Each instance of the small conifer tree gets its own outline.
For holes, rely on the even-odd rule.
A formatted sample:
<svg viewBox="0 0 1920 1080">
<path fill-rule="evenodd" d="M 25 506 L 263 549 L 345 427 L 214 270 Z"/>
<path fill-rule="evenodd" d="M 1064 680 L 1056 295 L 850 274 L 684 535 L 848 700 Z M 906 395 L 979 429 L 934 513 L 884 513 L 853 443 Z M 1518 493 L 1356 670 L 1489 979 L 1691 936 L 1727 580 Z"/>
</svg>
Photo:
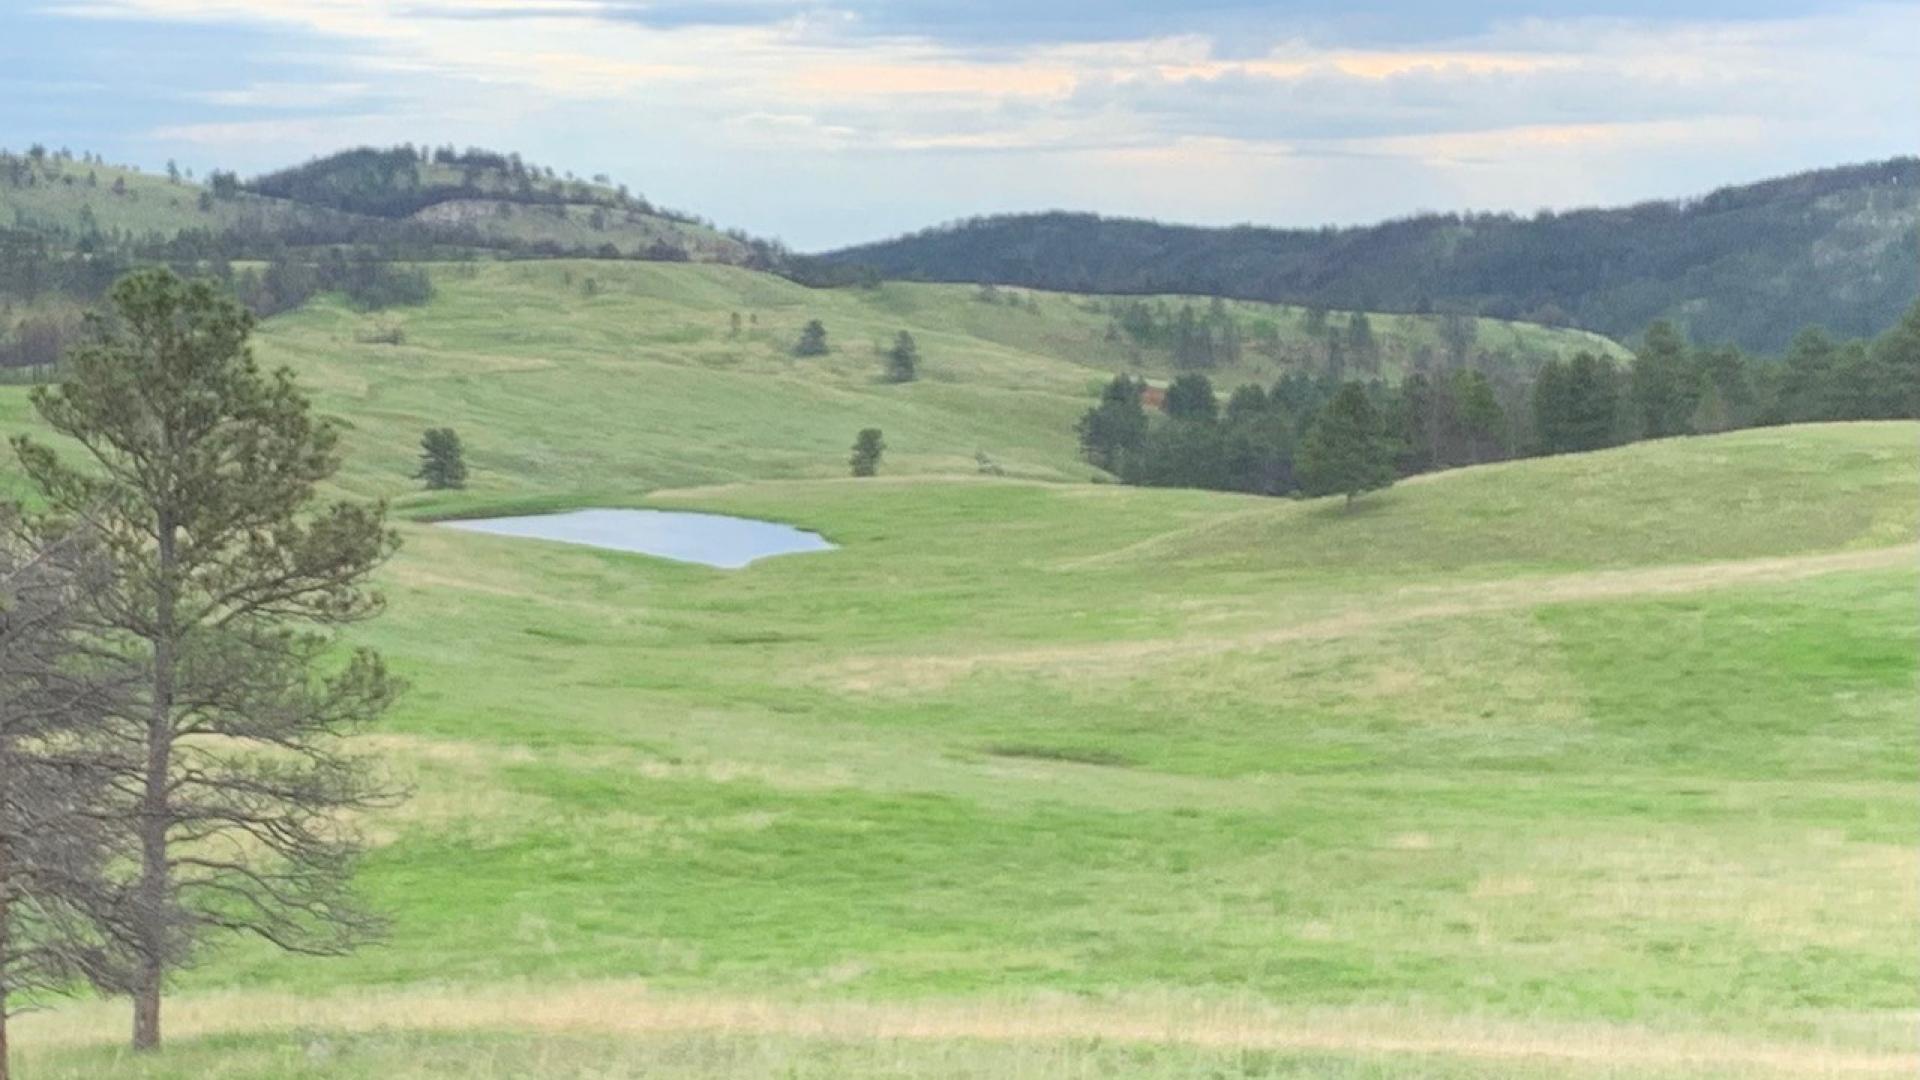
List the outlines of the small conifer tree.
<svg viewBox="0 0 1920 1080">
<path fill-rule="evenodd" d="M 414 477 L 423 481 L 428 490 L 462 489 L 466 486 L 467 470 L 464 461 L 463 445 L 457 433 L 451 428 L 436 428 L 426 431 L 421 440 L 421 464 Z"/>
<path fill-rule="evenodd" d="M 850 460 L 851 474 L 856 477 L 870 477 L 876 475 L 885 447 L 881 430 L 877 428 L 867 428 L 860 431 L 853 446 Z"/>
<path fill-rule="evenodd" d="M 807 323 L 793 349 L 793 355 L 801 357 L 809 357 L 825 355 L 829 350 L 826 330 L 821 320 L 815 319 Z"/>
<path fill-rule="evenodd" d="M 903 330 L 898 333 L 894 345 L 886 354 L 888 381 L 900 383 L 913 381 L 917 376 L 917 368 L 919 357 L 915 340 L 909 332 Z"/>
</svg>

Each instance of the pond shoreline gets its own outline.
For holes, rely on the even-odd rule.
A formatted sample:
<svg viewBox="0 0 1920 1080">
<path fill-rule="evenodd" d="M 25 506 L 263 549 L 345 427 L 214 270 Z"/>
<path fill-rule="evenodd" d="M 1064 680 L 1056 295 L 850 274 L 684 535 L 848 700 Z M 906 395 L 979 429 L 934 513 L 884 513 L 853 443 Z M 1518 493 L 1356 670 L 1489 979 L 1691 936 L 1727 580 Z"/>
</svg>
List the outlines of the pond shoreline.
<svg viewBox="0 0 1920 1080">
<path fill-rule="evenodd" d="M 566 543 L 727 569 L 741 569 L 763 559 L 784 555 L 836 550 L 836 546 L 818 534 L 786 524 L 705 512 L 630 508 L 585 508 L 572 510 L 510 516 L 450 518 L 434 522 L 437 526 L 488 535 Z"/>
</svg>

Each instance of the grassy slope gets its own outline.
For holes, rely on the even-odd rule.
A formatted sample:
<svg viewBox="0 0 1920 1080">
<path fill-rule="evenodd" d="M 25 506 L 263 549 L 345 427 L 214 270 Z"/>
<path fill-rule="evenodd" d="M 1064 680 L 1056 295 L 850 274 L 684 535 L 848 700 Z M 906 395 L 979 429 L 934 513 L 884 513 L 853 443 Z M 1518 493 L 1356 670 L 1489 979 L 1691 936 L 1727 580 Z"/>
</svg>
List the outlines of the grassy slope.
<svg viewBox="0 0 1920 1080">
<path fill-rule="evenodd" d="M 144 236 L 150 233 L 169 235 L 184 229 L 208 229 L 216 231 L 250 221 L 284 223 L 337 216 L 336 212 L 305 207 L 244 192 L 229 200 L 215 200 L 207 211 L 200 210 L 198 200 L 205 188 L 194 180 L 177 182 L 129 168 L 50 159 L 36 169 L 34 187 L 0 185 L 0 227 L 20 227 L 72 240 L 83 234 L 83 210 L 90 210 L 99 230 Z M 124 183 L 124 194 L 112 191 L 116 179 Z M 96 180 L 90 187 L 86 182 L 90 172 Z"/>
<path fill-rule="evenodd" d="M 796 520 L 845 546 L 734 573 L 406 524 L 407 549 L 385 574 L 392 614 L 365 632 L 416 684 L 373 745 L 420 789 L 407 809 L 376 819 L 367 891 L 397 919 L 390 944 L 340 961 L 295 960 L 239 943 L 186 982 L 173 1052 L 140 1066 L 101 1046 L 123 1026 L 122 1006 L 79 1006 L 22 1023 L 32 1077 L 373 1075 L 1252 1076 L 1717 1075 L 1908 1067 L 1916 969 L 1914 647 L 1910 540 L 1917 522 L 1909 423 L 1755 431 L 1460 472 L 1399 486 L 1344 514 L 1333 504 L 954 477 L 829 480 L 856 421 L 876 417 L 899 448 L 898 472 L 969 472 L 974 440 L 1023 472 L 1074 475 L 1061 424 L 1098 373 L 1018 348 L 1023 327 L 1074 326 L 1063 298 L 981 346 L 983 304 L 927 286 L 823 295 L 718 268 L 486 266 L 404 320 L 407 346 L 352 346 L 358 316 L 323 308 L 269 324 L 261 351 L 298 364 L 326 407 L 352 419 L 348 488 L 392 493 L 420 426 L 452 421 L 472 443 L 481 488 L 468 501 L 636 501 L 650 488 L 737 477 L 794 479 L 658 494 L 651 501 Z M 884 337 L 910 315 L 930 376 L 911 388 L 874 385 L 871 356 L 788 362 L 777 348 L 816 313 L 841 342 Z M 758 338 L 724 339 L 732 306 L 759 315 Z M 807 1012 L 834 1002 L 873 1003 L 844 1023 Z M 21 424 L 18 391 L 4 390 L 0 424 Z"/>
<path fill-rule="evenodd" d="M 362 494 L 402 494 L 421 429 L 450 423 L 467 437 L 476 474 L 472 494 L 459 502 L 630 491 L 741 479 L 839 476 L 855 431 L 874 424 L 887 434 L 889 472 L 974 473 L 982 449 L 1014 476 L 1083 480 L 1091 471 L 1077 458 L 1071 424 L 1116 366 L 1130 363 L 1104 340 L 1106 316 L 1087 311 L 1082 298 L 1040 294 L 1038 309 L 979 303 L 967 287 L 895 284 L 872 290 L 810 290 L 775 277 L 725 267 L 563 261 L 436 267 L 437 298 L 426 307 L 365 315 L 323 304 L 270 322 L 259 339 L 264 360 L 294 364 L 324 407 L 354 424 L 348 484 Z M 923 355 L 921 380 L 907 386 L 883 383 L 879 352 L 901 328 L 913 332 Z M 825 358 L 794 359 L 789 348 L 809 318 L 823 319 L 835 351 Z M 1485 334 L 1525 334 L 1563 352 L 1585 347 L 1584 336 L 1492 324 Z M 1222 384 L 1277 377 L 1279 366 L 1253 362 L 1218 375 Z M 398 326 L 405 334 L 402 346 L 363 343 L 370 329 Z M 1243 304 L 1249 318 L 1264 312 L 1297 327 L 1288 310 Z M 744 320 L 740 338 L 730 332 L 734 312 Z"/>
<path fill-rule="evenodd" d="M 487 238 L 532 243 L 550 241 L 570 250 L 593 249 L 611 243 L 624 255 L 642 254 L 655 243 L 663 242 L 682 247 L 697 262 L 739 263 L 748 255 L 746 245 L 707 226 L 691 224 L 633 210 L 616 210 L 585 204 L 542 206 L 517 204 L 498 200 L 453 200 L 414 214 L 414 219 L 436 224 L 470 226 Z"/>
<path fill-rule="evenodd" d="M 247 224 L 275 227 L 354 216 L 244 191 L 201 210 L 198 199 L 206 187 L 190 179 L 178 182 L 130 168 L 50 159 L 36 169 L 34 186 L 0 185 L 0 227 L 22 227 L 70 241 L 83 234 L 86 211 L 103 232 L 170 235 L 184 229 L 221 230 Z M 684 247 L 698 261 L 733 262 L 745 256 L 744 245 L 708 227 L 635 211 L 606 209 L 603 230 L 590 225 L 594 207 L 580 202 L 556 207 L 512 203 L 515 194 L 502 184 L 502 200 L 454 200 L 422 211 L 414 217 L 432 224 L 471 225 L 485 238 L 532 243 L 551 240 L 567 247 L 594 247 L 610 242 L 627 254 L 642 251 L 657 240 Z M 613 193 L 587 184 L 541 181 L 538 190 L 582 191 L 599 198 Z M 456 183 L 459 171 L 437 166 L 429 169 L 429 179 Z M 122 194 L 112 190 L 116 179 L 124 185 Z"/>
<path fill-rule="evenodd" d="M 318 1052 L 372 1075 L 510 1074 L 531 1057 L 555 1076 L 667 1061 L 690 1075 L 726 1075 L 743 1060 L 805 1075 L 1000 1075 L 1013 1054 L 1028 1074 L 1183 1075 L 1255 1061 L 1266 1075 L 1752 1075 L 1776 1048 L 1787 1072 L 1910 1064 L 1916 945 L 1913 551 L 1883 548 L 1915 528 L 1910 424 L 1804 428 L 1639 446 L 1590 458 L 1458 473 L 1386 492 L 1360 512 L 1200 494 L 966 480 L 755 484 L 657 497 L 656 502 L 798 519 L 846 546 L 732 573 L 407 525 L 408 549 L 387 574 L 394 612 L 369 634 L 417 684 L 375 745 L 421 788 L 406 811 L 378 820 L 368 891 L 397 918 L 391 944 L 341 961 L 297 960 L 240 945 L 190 981 L 187 998 L 221 988 L 188 1030 L 280 1030 L 194 1044 L 147 1076 L 188 1075 L 220 1060 L 259 1077 Z M 1087 1042 L 1017 1039 L 1017 1046 L 788 1039 L 777 1025 L 821 1001 L 879 1002 L 861 1032 L 941 1031 L 942 1002 L 980 1001 L 968 1031 L 1019 1032 L 1021 1016 L 1055 1017 L 1065 1033 L 1159 1030 L 1199 1044 L 1157 1052 L 1160 1072 Z M 46 1018 L 40 1030 L 88 1043 L 119 1008 L 90 1007 Z M 85 1075 L 112 1059 L 81 1048 L 50 1054 L 44 1076 Z M 1638 477 L 1629 505 L 1665 507 L 1663 534 L 1615 506 L 1617 478 Z M 1766 471 L 1780 479 L 1756 499 L 1726 479 Z M 268 991 L 346 995 L 315 1007 L 278 1004 Z M 1470 558 L 1452 537 L 1490 521 Z M 675 1033 L 675 1023 L 724 1029 L 720 1040 Z"/>
</svg>

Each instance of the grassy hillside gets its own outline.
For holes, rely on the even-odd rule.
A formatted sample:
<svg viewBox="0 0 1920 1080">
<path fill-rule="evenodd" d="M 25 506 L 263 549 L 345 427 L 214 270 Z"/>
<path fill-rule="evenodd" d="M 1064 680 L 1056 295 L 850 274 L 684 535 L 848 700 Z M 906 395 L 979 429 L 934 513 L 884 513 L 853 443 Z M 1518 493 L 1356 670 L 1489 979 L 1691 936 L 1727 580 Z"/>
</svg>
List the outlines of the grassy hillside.
<svg viewBox="0 0 1920 1080">
<path fill-rule="evenodd" d="M 415 684 L 371 746 L 419 789 L 406 808 L 366 822 L 379 843 L 364 882 L 396 921 L 389 944 L 339 961 L 298 960 L 239 943 L 183 984 L 167 1055 L 133 1064 L 114 1051 L 124 1007 L 78 1003 L 20 1023 L 30 1077 L 539 1076 L 1607 1076 L 1904 1075 L 1920 1064 L 1912 1032 L 1920 927 L 1911 792 L 1916 778 L 1913 424 L 1859 424 L 1749 432 L 1439 475 L 1340 509 L 1339 504 L 960 477 L 763 482 L 655 494 L 645 504 L 752 514 L 818 528 L 842 549 L 729 571 L 407 524 L 405 552 L 384 572 L 392 613 L 366 633 Z M 565 492 L 578 482 L 571 462 L 529 454 L 513 483 Z M 645 476 L 607 476 L 601 501 L 638 502 Z"/>
<path fill-rule="evenodd" d="M 241 192 L 230 198 L 200 200 L 207 189 L 197 182 L 144 173 L 132 168 L 49 157 L 41 161 L 0 155 L 0 228 L 16 228 L 46 236 L 64 246 L 75 242 L 92 231 L 141 238 L 151 235 L 170 236 L 184 230 L 221 231 L 243 227 L 272 234 L 342 220 L 339 212 Z"/>
<path fill-rule="evenodd" d="M 301 185 L 263 179 L 256 190 L 241 188 L 216 199 L 202 182 L 143 173 L 137 169 L 49 155 L 37 159 L 0 151 L 0 229 L 16 228 L 47 237 L 65 248 L 94 232 L 133 239 L 172 236 L 184 231 L 237 232 L 253 241 L 278 236 L 306 245 L 319 235 L 330 239 L 434 241 L 485 248 L 554 245 L 554 250 L 592 251 L 610 243 L 622 256 L 641 256 L 662 244 L 697 262 L 743 263 L 753 254 L 748 244 L 704 224 L 665 213 L 610 186 L 544 177 L 521 186 L 497 169 L 468 170 L 420 162 L 404 184 L 389 178 L 378 184 L 356 183 L 327 158 L 275 176 L 300 175 Z"/>
<path fill-rule="evenodd" d="M 587 251 L 610 245 L 624 255 L 643 255 L 656 245 L 678 250 L 696 261 L 743 263 L 753 254 L 749 244 L 682 215 L 664 211 L 602 177 L 590 182 L 525 164 L 520 159 L 482 151 L 417 153 L 407 147 L 384 150 L 358 147 L 255 178 L 248 186 L 257 193 L 384 219 L 405 220 L 443 234 L 482 244 L 554 245 L 556 250 Z"/>
<path fill-rule="evenodd" d="M 608 244 L 624 256 L 641 256 L 663 244 L 684 252 L 690 261 L 741 264 L 751 255 L 747 244 L 707 226 L 679 221 L 629 208 L 611 208 L 595 203 L 520 204 L 500 199 L 457 199 L 439 203 L 415 213 L 408 219 L 434 228 L 456 229 L 477 235 L 482 243 L 553 244 L 566 251 L 596 250 Z"/>
<path fill-rule="evenodd" d="M 730 480 L 840 476 L 855 431 L 877 425 L 887 433 L 889 473 L 976 473 L 981 450 L 1015 477 L 1086 480 L 1091 470 L 1078 458 L 1072 424 L 1116 369 L 1167 375 L 1166 357 L 1130 352 L 1105 338 L 1108 317 L 1083 298 L 1034 293 L 1031 304 L 981 304 L 968 287 L 892 283 L 873 290 L 811 290 L 773 276 L 714 266 L 586 261 L 444 265 L 432 270 L 437 293 L 430 305 L 366 314 L 325 302 L 265 323 L 257 347 L 266 363 L 294 365 L 325 410 L 350 421 L 347 486 L 361 494 L 405 494 L 422 430 L 450 424 L 465 436 L 475 476 L 466 502 L 650 489 Z M 1523 340 L 1529 350 L 1566 353 L 1599 345 L 1592 338 L 1488 321 L 1482 338 Z M 903 386 L 883 382 L 880 352 L 902 328 L 914 333 L 923 356 L 920 380 Z M 1288 366 L 1251 353 L 1240 366 L 1214 373 L 1223 385 L 1276 378 Z M 797 359 L 789 351 L 805 321 L 823 320 L 833 352 L 823 358 Z M 1382 318 L 1378 333 L 1391 348 L 1428 330 L 1420 321 Z M 1297 311 L 1235 304 L 1235 316 L 1296 328 Z M 0 399 L 0 417 L 21 417 L 16 399 Z M 399 346 L 370 341 L 397 329 Z"/>
</svg>

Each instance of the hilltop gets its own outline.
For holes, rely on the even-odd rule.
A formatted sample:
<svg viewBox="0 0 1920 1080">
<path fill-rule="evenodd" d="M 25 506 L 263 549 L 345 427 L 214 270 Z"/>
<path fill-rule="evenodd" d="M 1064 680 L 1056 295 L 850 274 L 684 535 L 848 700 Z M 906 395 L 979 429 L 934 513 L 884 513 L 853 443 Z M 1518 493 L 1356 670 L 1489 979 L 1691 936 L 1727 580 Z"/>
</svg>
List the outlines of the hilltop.
<svg viewBox="0 0 1920 1080">
<path fill-rule="evenodd" d="M 236 259 L 279 249 L 353 243 L 405 248 L 417 253 L 466 251 L 525 256 L 593 255 L 601 257 L 771 266 L 785 257 L 778 247 L 663 208 L 610 182 L 575 180 L 509 155 L 472 151 L 354 148 L 246 181 L 217 171 L 199 181 L 180 173 L 156 175 L 94 159 L 38 150 L 0 156 L 0 230 L 12 229 L 48 242 L 58 251 L 135 245 L 158 251 L 171 244 L 199 256 L 210 247 Z"/>
<path fill-rule="evenodd" d="M 1698 198 L 1522 217 L 1509 214 L 1429 214 L 1367 227 L 1335 229 L 1203 228 L 1062 212 L 982 218 L 825 254 L 827 262 L 870 267 L 886 277 L 942 281 L 985 281 L 1064 290 L 1107 292 L 1178 292 L 1385 311 L 1456 310 L 1586 328 L 1626 341 L 1658 318 L 1674 319 L 1698 342 L 1730 342 L 1751 350 L 1778 352 L 1803 326 L 1819 325 L 1844 336 L 1871 336 L 1891 326 L 1920 292 L 1920 158 L 1905 157 L 1724 188 Z"/>
<path fill-rule="evenodd" d="M 414 225 L 437 237 L 483 247 L 499 245 L 547 254 L 574 252 L 669 261 L 686 260 L 740 264 L 770 261 L 770 249 L 741 234 L 725 234 L 698 218 L 658 207 L 602 176 L 591 181 L 556 175 L 555 170 L 527 164 L 517 155 L 447 147 L 433 150 L 359 148 L 340 152 L 247 181 L 244 188 L 256 194 Z"/>
</svg>

